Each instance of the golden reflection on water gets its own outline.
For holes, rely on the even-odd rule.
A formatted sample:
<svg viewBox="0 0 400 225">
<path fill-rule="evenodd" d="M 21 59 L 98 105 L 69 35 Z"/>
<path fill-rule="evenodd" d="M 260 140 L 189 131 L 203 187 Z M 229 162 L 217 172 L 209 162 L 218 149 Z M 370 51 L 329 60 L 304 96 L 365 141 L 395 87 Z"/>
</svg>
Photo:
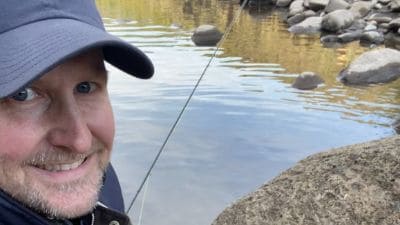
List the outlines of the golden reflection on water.
<svg viewBox="0 0 400 225">
<path fill-rule="evenodd" d="M 400 110 L 392 105 L 400 102 L 400 81 L 384 85 L 378 85 L 366 88 L 346 87 L 336 80 L 337 74 L 356 57 L 368 49 L 360 46 L 357 42 L 334 48 L 324 48 L 320 42 L 319 35 L 311 36 L 290 34 L 287 30 L 287 25 L 282 21 L 283 13 L 274 10 L 269 12 L 255 13 L 244 12 L 223 44 L 223 54 L 218 57 L 241 57 L 244 63 L 269 63 L 278 64 L 286 71 L 278 72 L 275 78 L 286 84 L 290 85 L 294 80 L 293 76 L 279 76 L 279 73 L 292 74 L 299 74 L 305 71 L 312 71 L 321 75 L 325 81 L 325 85 L 318 90 L 325 93 L 325 100 L 337 105 L 341 105 L 357 111 L 376 113 L 392 118 L 396 117 Z M 139 0 L 96 0 L 103 17 L 134 20 L 143 25 L 153 24 L 168 26 L 175 24 L 186 30 L 191 30 L 202 24 L 214 24 L 223 32 L 240 8 L 238 1 L 228 0 Z M 313 98 L 312 94 L 301 93 L 306 102 Z M 376 106 L 376 102 L 383 105 L 391 103 L 392 107 L 387 108 L 380 106 Z M 349 105 L 348 100 L 354 102 Z M 338 89 L 341 93 L 337 94 Z"/>
</svg>

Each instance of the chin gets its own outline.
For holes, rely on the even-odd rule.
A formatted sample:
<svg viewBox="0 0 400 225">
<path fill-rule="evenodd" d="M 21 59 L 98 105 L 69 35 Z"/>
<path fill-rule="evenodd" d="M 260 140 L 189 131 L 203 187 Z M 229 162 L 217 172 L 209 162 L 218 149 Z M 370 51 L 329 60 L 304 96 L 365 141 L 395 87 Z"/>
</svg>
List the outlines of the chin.
<svg viewBox="0 0 400 225">
<path fill-rule="evenodd" d="M 46 190 L 39 193 L 35 201 L 30 201 L 28 206 L 33 209 L 53 218 L 68 218 L 66 219 L 75 218 L 87 214 L 93 210 L 96 205 L 102 183 L 103 172 L 99 170 L 100 171 L 96 171 L 97 174 L 67 184 L 50 186 Z"/>
</svg>

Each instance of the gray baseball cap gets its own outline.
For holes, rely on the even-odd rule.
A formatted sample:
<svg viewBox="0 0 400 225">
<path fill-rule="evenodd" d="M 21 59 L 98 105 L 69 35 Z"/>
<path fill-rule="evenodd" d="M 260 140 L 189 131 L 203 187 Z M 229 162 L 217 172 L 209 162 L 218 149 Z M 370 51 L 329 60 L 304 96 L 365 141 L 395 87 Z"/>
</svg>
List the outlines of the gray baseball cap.
<svg viewBox="0 0 400 225">
<path fill-rule="evenodd" d="M 50 70 L 65 60 L 93 48 L 102 48 L 105 60 L 116 67 L 129 74 L 144 79 L 149 78 L 154 74 L 154 69 L 150 60 L 144 53 L 134 46 L 106 32 L 95 4 L 94 0 L 0 0 L 0 98 L 11 95 Z"/>
</svg>

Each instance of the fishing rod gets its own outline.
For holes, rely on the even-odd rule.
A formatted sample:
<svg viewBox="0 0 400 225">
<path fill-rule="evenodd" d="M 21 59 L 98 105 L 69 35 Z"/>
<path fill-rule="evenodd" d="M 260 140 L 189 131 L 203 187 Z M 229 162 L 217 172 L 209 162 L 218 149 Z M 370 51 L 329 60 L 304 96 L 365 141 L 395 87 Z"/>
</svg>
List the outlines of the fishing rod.
<svg viewBox="0 0 400 225">
<path fill-rule="evenodd" d="M 208 62 L 204 68 L 187 99 L 184 104 L 175 121 L 170 129 L 159 150 L 152 162 L 134 197 L 130 202 L 128 209 L 126 210 L 126 214 L 129 214 L 130 211 L 137 198 L 145 185 L 150 176 L 152 171 L 157 163 L 159 158 L 170 138 L 174 132 L 176 127 L 180 121 L 185 111 L 204 76 L 217 54 L 220 48 L 227 37 L 231 31 L 234 25 L 238 20 L 243 10 L 247 4 L 249 0 L 241 0 L 241 4 L 237 14 L 236 15 L 229 25 L 225 30 L 223 35 L 221 39 L 218 43 L 213 53 Z"/>
</svg>

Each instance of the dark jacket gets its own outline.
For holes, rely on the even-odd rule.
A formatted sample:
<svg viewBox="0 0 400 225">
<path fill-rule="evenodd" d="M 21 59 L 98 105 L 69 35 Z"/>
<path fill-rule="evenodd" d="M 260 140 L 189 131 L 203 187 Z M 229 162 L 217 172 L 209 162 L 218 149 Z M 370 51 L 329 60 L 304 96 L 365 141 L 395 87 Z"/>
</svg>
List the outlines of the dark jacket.
<svg viewBox="0 0 400 225">
<path fill-rule="evenodd" d="M 73 225 L 77 224 L 82 225 L 91 225 L 92 220 L 94 217 L 94 225 L 107 225 L 112 224 L 127 225 L 131 224 L 128 217 L 124 213 L 124 207 L 121 189 L 116 175 L 111 165 L 110 165 L 107 170 L 104 181 L 104 185 L 101 191 L 99 201 L 103 204 L 98 204 L 93 212 L 88 215 L 75 219 L 71 221 L 67 220 L 50 220 L 25 207 L 5 193 L 0 190 L 0 225 Z M 114 221 L 119 223 L 110 223 Z"/>
</svg>

